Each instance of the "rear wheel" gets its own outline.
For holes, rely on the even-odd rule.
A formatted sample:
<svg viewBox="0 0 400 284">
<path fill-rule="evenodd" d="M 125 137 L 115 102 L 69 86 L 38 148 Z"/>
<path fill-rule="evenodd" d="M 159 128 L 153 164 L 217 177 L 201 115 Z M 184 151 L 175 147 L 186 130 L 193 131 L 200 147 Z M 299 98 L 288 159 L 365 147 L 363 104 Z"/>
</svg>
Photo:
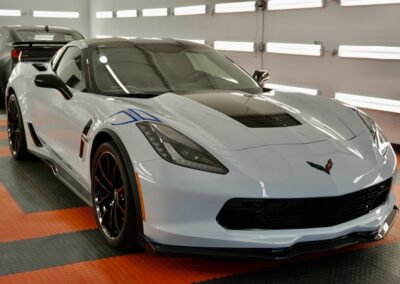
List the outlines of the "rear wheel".
<svg viewBox="0 0 400 284">
<path fill-rule="evenodd" d="M 11 94 L 11 95 L 7 102 L 7 126 L 9 146 L 11 151 L 12 157 L 17 160 L 22 160 L 29 159 L 31 156 L 28 151 L 27 146 L 25 133 L 24 129 L 23 120 L 17 98 L 15 94 Z"/>
<path fill-rule="evenodd" d="M 138 236 L 135 225 L 135 215 L 133 195 L 126 168 L 118 148 L 111 142 L 106 142 L 99 146 L 94 156 L 92 167 L 92 194 L 93 206 L 98 227 L 103 236 L 108 244 L 113 247 L 138 247 Z"/>
<path fill-rule="evenodd" d="M 4 89 L 0 78 L 0 113 L 3 113 L 5 110 L 5 97 L 4 93 L 5 95 Z"/>
</svg>

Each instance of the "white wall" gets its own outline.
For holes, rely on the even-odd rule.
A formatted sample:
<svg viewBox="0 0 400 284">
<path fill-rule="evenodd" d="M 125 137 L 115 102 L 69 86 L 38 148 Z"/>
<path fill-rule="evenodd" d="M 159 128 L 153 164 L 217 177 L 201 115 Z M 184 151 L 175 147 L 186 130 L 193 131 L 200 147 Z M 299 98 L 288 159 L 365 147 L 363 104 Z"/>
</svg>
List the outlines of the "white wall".
<svg viewBox="0 0 400 284">
<path fill-rule="evenodd" d="M 0 17 L 0 25 L 16 25 L 20 24 L 31 25 L 52 25 L 69 27 L 79 31 L 86 36 L 90 36 L 90 21 L 89 0 L 67 0 L 65 1 L 59 0 L 0 0 L 0 9 L 17 9 L 22 11 L 23 16 L 19 17 Z M 56 11 L 72 11 L 80 13 L 80 19 L 69 19 L 47 18 L 35 18 L 31 15 L 33 10 Z"/>
</svg>

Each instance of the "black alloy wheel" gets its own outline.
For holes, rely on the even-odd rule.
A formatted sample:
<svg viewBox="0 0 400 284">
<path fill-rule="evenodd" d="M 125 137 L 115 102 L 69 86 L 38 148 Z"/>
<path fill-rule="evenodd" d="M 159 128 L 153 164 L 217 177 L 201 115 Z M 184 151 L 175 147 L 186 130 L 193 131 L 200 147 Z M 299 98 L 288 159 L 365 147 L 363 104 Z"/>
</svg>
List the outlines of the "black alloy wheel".
<svg viewBox="0 0 400 284">
<path fill-rule="evenodd" d="M 112 143 L 106 142 L 97 149 L 93 162 L 92 171 L 92 196 L 96 219 L 99 228 L 102 234 L 105 238 L 108 244 L 114 247 L 129 247 L 136 246 L 137 234 L 135 228 L 135 218 L 132 190 L 129 184 L 125 166 L 117 147 Z"/>
<path fill-rule="evenodd" d="M 31 157 L 30 156 L 27 148 L 26 139 L 24 128 L 23 121 L 17 98 L 13 93 L 7 101 L 7 128 L 9 145 L 11 153 L 13 158 L 17 160 L 27 159 Z"/>
</svg>

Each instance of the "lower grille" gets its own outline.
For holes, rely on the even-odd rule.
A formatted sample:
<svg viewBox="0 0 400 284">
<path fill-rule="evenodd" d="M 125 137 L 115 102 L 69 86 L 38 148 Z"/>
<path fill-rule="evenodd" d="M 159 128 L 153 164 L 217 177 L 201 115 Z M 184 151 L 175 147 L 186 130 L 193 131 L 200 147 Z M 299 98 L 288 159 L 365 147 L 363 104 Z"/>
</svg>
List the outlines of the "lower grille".
<svg viewBox="0 0 400 284">
<path fill-rule="evenodd" d="M 367 214 L 375 209 L 385 203 L 388 198 L 392 183 L 392 178 L 383 182 L 360 191 L 345 195 L 336 197 L 310 198 L 278 199 L 251 199 L 237 198 L 229 200 L 223 207 L 217 217 L 217 222 L 225 228 L 234 230 L 257 229 L 293 229 L 308 228 L 327 227 L 337 225 L 349 221 Z"/>
</svg>

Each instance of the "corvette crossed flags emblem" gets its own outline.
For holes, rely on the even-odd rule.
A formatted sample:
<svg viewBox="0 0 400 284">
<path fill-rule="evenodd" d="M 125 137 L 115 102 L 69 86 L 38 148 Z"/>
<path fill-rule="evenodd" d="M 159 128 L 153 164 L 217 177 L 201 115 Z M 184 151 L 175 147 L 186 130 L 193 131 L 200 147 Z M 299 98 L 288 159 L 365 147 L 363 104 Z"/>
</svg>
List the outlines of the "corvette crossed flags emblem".
<svg viewBox="0 0 400 284">
<path fill-rule="evenodd" d="M 325 166 L 325 167 L 312 162 L 307 161 L 308 164 L 312 167 L 316 169 L 324 172 L 330 175 L 331 170 L 333 167 L 333 162 L 330 158 Z"/>
</svg>

